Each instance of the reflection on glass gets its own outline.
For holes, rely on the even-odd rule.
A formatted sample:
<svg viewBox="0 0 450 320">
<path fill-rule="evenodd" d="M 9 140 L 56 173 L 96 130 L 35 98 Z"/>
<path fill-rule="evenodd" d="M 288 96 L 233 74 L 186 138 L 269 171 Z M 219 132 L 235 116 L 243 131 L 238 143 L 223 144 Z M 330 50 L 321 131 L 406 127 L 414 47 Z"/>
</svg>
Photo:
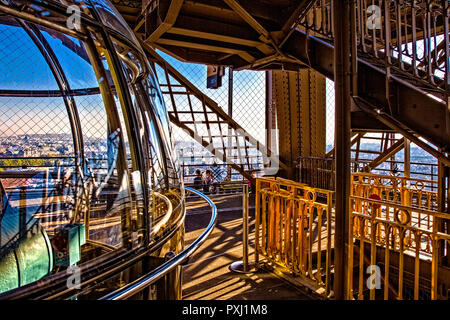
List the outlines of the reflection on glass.
<svg viewBox="0 0 450 320">
<path fill-rule="evenodd" d="M 118 156 L 124 152 L 123 129 L 111 118 L 118 117 L 114 100 L 105 103 L 95 73 L 83 42 L 63 34 L 26 23 L 23 29 L 15 22 L 8 18 L 4 21 L 0 19 L 0 31 L 5 31 L 0 38 L 0 68 L 9 78 L 0 81 L 0 89 L 4 93 L 0 100 L 0 186 L 1 193 L 0 220 L 0 293 L 13 289 L 65 270 L 70 267 L 96 258 L 123 246 L 129 233 L 126 217 L 131 207 L 130 189 L 126 172 L 126 158 Z M 9 65 L 10 59 L 25 60 L 25 65 Z"/>
<path fill-rule="evenodd" d="M 63 287 L 74 268 L 89 269 L 89 274 L 82 277 L 97 277 L 110 263 L 123 263 L 123 254 L 131 256 L 145 247 L 152 248 L 157 237 L 179 228 L 184 213 L 180 185 L 173 163 L 169 121 L 160 90 L 138 45 L 132 48 L 108 36 L 105 32 L 97 33 L 95 23 L 87 30 L 81 30 L 83 41 L 62 32 L 4 15 L 0 15 L 0 125 L 0 294 L 26 294 L 28 289 L 22 287 L 28 284 L 44 295 L 52 295 L 54 291 L 45 292 L 47 285 L 58 286 L 57 291 L 76 297 L 89 296 L 100 285 L 97 295 L 123 284 L 123 271 L 79 291 L 69 287 Z M 96 0 L 94 4 L 104 24 L 118 31 L 137 44 L 132 32 L 108 1 Z M 113 51 L 107 49 L 111 39 L 114 45 Z M 131 268 L 142 268 L 139 262 Z"/>
</svg>

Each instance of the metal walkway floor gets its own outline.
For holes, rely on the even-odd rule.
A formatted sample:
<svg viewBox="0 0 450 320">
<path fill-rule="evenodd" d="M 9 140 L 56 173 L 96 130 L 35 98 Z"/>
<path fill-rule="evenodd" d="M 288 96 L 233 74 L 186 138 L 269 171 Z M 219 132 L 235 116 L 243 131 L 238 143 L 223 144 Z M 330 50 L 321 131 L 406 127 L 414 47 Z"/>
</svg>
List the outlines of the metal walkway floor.
<svg viewBox="0 0 450 320">
<path fill-rule="evenodd" d="M 226 196 L 215 196 L 211 197 L 218 209 L 218 220 L 214 231 L 205 243 L 183 268 L 183 300 L 308 300 L 312 299 L 298 288 L 276 276 L 272 273 L 261 270 L 250 274 L 238 274 L 229 270 L 230 264 L 242 259 L 242 195 L 228 195 Z M 203 230 L 210 218 L 210 209 L 204 201 L 190 198 L 187 203 L 186 232 L 186 245 L 193 241 Z M 254 197 L 250 197 L 250 232 L 249 261 L 254 261 L 253 238 Z"/>
</svg>

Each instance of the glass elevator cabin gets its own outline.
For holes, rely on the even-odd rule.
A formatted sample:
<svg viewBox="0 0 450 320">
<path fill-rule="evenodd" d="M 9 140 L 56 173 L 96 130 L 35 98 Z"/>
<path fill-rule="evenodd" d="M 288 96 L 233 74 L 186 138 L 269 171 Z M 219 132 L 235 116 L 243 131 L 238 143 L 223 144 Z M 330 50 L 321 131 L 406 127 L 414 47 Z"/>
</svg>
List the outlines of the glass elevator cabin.
<svg viewBox="0 0 450 320">
<path fill-rule="evenodd" d="M 122 18 L 107 0 L 79 2 L 63 1 L 12 1 L 0 3 L 0 299 L 29 298 L 44 299 L 98 299 L 122 287 L 162 264 L 168 257 L 181 251 L 184 246 L 184 191 L 180 178 L 180 171 L 174 152 L 168 115 L 155 74 L 138 41 Z M 181 272 L 179 267 L 170 274 L 172 281 L 160 281 L 133 295 L 134 299 L 173 299 L 181 296 Z"/>
</svg>

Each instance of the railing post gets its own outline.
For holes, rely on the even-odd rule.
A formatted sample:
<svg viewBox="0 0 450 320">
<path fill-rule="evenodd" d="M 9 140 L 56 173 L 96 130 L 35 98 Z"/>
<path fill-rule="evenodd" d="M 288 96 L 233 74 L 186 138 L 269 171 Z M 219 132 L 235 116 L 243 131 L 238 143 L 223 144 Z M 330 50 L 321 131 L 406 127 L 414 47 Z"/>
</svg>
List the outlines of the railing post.
<svg viewBox="0 0 450 320">
<path fill-rule="evenodd" d="M 243 256 L 244 268 L 244 272 L 247 272 L 249 267 L 248 264 L 248 231 L 249 233 L 248 226 L 249 210 L 248 206 L 249 202 L 248 185 L 244 183 L 243 188 Z"/>
<path fill-rule="evenodd" d="M 410 140 L 409 140 L 405 138 L 404 143 L 404 175 L 406 178 L 410 178 Z"/>
<path fill-rule="evenodd" d="M 440 212 L 444 212 L 449 213 L 450 211 L 450 195 L 449 191 L 450 187 L 448 184 L 450 182 L 449 175 L 449 168 L 439 161 L 438 164 L 438 182 L 437 201 L 438 206 L 437 210 Z M 441 241 L 437 242 L 439 246 L 438 256 L 440 260 L 441 258 L 440 264 L 443 265 L 448 266 L 448 260 L 449 255 L 448 250 L 449 247 L 446 241 Z M 433 220 L 433 228 L 436 223 L 436 231 L 439 232 L 448 233 L 448 223 L 445 219 L 435 218 Z"/>
<path fill-rule="evenodd" d="M 232 263 L 229 268 L 234 272 L 243 273 L 249 273 L 255 271 L 254 264 L 250 264 L 248 260 L 248 238 L 249 228 L 248 224 L 249 214 L 249 189 L 247 184 L 243 184 L 243 240 L 242 244 L 243 248 L 243 260 Z"/>
<path fill-rule="evenodd" d="M 260 188 L 260 182 L 257 178 L 255 184 L 255 238 L 254 242 L 255 244 L 254 248 L 255 262 L 255 267 L 258 268 L 259 264 L 259 234 L 260 234 L 259 230 L 260 222 L 261 224 L 260 217 L 260 207 L 261 205 L 260 200 L 260 196 L 259 192 Z"/>
<path fill-rule="evenodd" d="M 232 119 L 233 115 L 233 70 L 230 66 L 229 71 L 229 77 L 228 98 L 228 114 Z M 224 151 L 224 155 L 229 158 L 226 159 L 227 162 L 232 161 L 232 128 L 229 124 L 228 126 L 227 147 L 228 149 L 226 154 Z M 231 166 L 227 166 L 227 175 L 229 180 L 232 181 L 232 170 Z"/>
</svg>

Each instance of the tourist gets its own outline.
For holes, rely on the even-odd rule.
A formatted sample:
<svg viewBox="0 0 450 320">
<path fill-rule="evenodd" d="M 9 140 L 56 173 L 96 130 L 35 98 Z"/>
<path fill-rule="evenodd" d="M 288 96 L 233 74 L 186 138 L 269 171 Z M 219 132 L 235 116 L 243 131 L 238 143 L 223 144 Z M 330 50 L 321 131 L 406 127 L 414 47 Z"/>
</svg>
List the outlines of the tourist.
<svg viewBox="0 0 450 320">
<path fill-rule="evenodd" d="M 212 174 L 212 172 L 210 169 L 206 169 L 203 178 L 203 190 L 205 194 L 207 194 L 214 191 L 214 187 L 213 182 L 214 182 Z"/>
<path fill-rule="evenodd" d="M 194 189 L 199 190 L 201 189 L 203 184 L 202 173 L 200 169 L 196 169 L 195 174 L 194 181 Z"/>
</svg>

